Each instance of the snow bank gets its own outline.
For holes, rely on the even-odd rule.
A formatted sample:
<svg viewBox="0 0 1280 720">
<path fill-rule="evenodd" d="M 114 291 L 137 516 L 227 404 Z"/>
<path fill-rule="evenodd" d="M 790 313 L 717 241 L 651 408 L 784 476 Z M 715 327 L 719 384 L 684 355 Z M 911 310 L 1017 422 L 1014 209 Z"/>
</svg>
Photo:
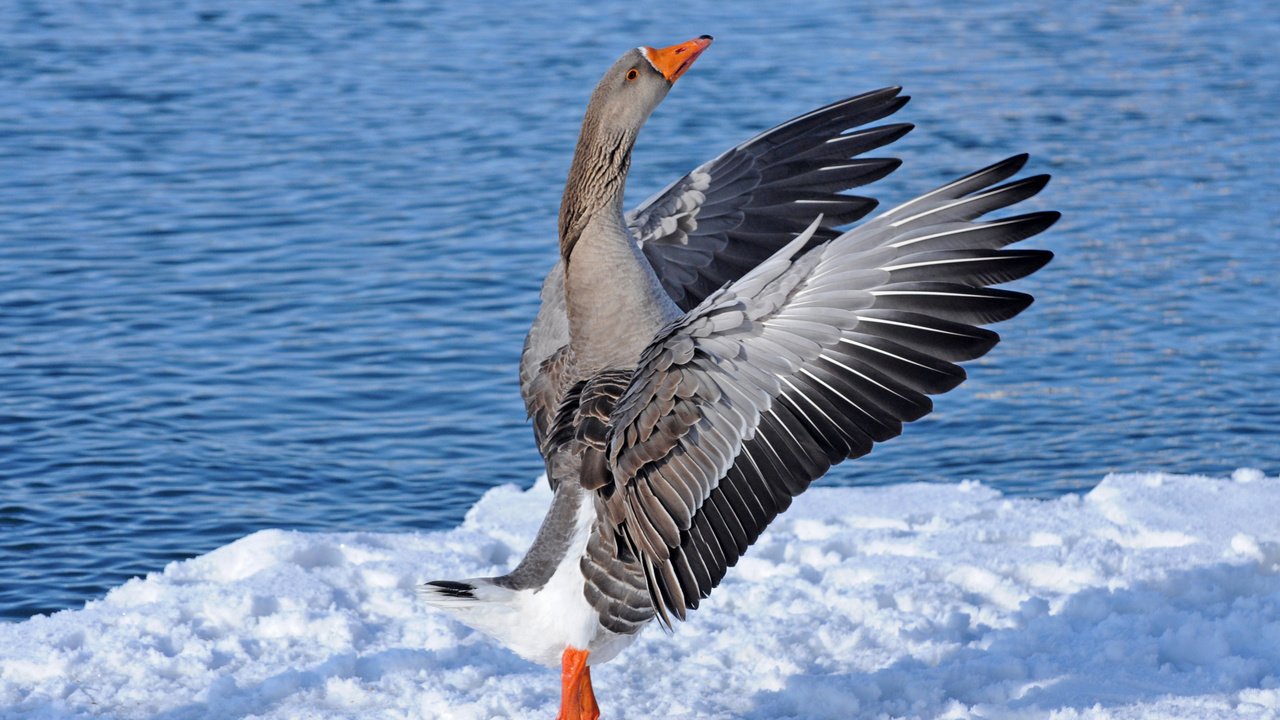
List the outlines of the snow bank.
<svg viewBox="0 0 1280 720">
<path fill-rule="evenodd" d="M 606 718 L 699 717 L 769 718 L 936 717 L 1277 717 L 1280 709 L 1280 479 L 1243 469 L 1228 480 L 1155 474 L 1110 476 L 1089 494 L 1044 501 L 1005 498 L 978 483 L 812 490 L 775 524 L 692 620 L 670 637 L 651 627 L 639 642 L 593 674 Z M 0 627 L 0 718 L 470 718 L 555 716 L 559 679 L 418 603 L 413 587 L 422 580 L 499 573 L 518 560 L 550 499 L 543 482 L 528 491 L 502 486 L 485 495 L 457 530 L 420 534 L 305 534 L 265 531 L 122 586 L 85 608 Z"/>
</svg>

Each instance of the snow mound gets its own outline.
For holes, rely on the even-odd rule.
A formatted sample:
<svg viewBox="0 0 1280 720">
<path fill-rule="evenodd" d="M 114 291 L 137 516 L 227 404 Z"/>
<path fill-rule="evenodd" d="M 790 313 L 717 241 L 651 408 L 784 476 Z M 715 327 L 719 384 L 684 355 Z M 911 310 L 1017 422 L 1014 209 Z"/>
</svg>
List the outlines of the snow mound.
<svg viewBox="0 0 1280 720">
<path fill-rule="evenodd" d="M 800 718 L 911 717 L 1199 718 L 1278 717 L 1280 699 L 1280 480 L 1242 469 L 1228 479 L 1153 474 L 1109 476 L 1089 494 L 1046 501 L 1006 498 L 978 483 L 811 490 L 777 521 L 692 619 L 670 637 L 652 628 L 617 660 L 592 673 L 606 718 Z M 499 574 L 514 564 L 532 538 L 550 495 L 541 481 L 526 492 L 509 485 L 490 491 L 455 530 L 417 534 L 310 534 L 264 531 L 119 587 L 82 609 L 0 626 L 0 718 L 467 718 L 554 717 L 559 679 L 420 604 L 413 587 L 427 579 Z"/>
</svg>

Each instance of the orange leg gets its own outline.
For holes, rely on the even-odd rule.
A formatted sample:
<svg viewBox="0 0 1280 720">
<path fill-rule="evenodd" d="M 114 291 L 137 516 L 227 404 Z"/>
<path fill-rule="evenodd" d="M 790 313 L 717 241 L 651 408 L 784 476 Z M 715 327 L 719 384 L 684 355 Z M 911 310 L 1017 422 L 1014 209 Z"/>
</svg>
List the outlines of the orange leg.
<svg viewBox="0 0 1280 720">
<path fill-rule="evenodd" d="M 562 656 L 562 701 L 557 720 L 598 720 L 600 713 L 591 685 L 590 672 L 587 666 L 588 651 L 567 647 Z"/>
<path fill-rule="evenodd" d="M 596 701 L 592 687 L 589 667 L 585 667 L 583 674 L 583 679 L 579 687 L 581 710 L 583 720 L 597 720 L 600 716 L 600 710 Z"/>
</svg>

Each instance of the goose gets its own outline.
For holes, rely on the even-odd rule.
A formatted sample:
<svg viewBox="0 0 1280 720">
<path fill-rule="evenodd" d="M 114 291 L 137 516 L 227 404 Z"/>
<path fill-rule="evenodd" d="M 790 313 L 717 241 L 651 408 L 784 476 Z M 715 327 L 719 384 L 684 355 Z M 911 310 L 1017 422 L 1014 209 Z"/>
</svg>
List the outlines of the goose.
<svg viewBox="0 0 1280 720">
<path fill-rule="evenodd" d="M 589 669 L 616 657 L 652 621 L 669 630 L 705 599 L 777 515 L 834 464 L 863 455 L 933 409 L 929 396 L 949 391 L 966 378 L 958 363 L 983 356 L 1000 338 L 984 326 L 1014 317 L 1033 302 L 1027 294 L 991 287 L 1030 275 L 1053 258 L 1049 251 L 1004 248 L 1049 228 L 1060 215 L 1049 210 L 980 221 L 980 217 L 1033 197 L 1047 185 L 1047 174 L 1014 179 L 1029 158 L 1016 155 L 925 193 L 844 232 L 837 229 L 869 214 L 874 199 L 840 193 L 892 173 L 899 161 L 857 157 L 902 137 L 910 124 L 861 127 L 893 113 L 908 100 L 894 87 L 849 98 L 783 123 L 703 164 L 629 213 L 623 212 L 623 193 L 635 137 L 654 109 L 713 40 L 706 35 L 669 47 L 631 49 L 608 69 L 590 97 L 559 211 L 560 258 L 541 288 L 542 304 L 521 356 L 521 386 L 554 497 L 527 555 L 504 576 L 427 582 L 423 599 L 531 661 L 562 669 L 560 719 L 594 720 L 600 716 Z"/>
</svg>

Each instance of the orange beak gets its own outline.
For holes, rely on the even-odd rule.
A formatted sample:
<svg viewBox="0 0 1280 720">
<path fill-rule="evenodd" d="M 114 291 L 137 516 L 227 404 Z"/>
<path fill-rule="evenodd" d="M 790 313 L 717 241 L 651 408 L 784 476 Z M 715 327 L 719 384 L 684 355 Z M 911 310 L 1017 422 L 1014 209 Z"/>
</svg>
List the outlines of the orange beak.
<svg viewBox="0 0 1280 720">
<path fill-rule="evenodd" d="M 643 50 L 654 67 L 664 75 L 669 82 L 674 83 L 712 42 L 713 38 L 709 35 L 703 35 L 686 42 L 660 49 L 644 47 Z"/>
</svg>

